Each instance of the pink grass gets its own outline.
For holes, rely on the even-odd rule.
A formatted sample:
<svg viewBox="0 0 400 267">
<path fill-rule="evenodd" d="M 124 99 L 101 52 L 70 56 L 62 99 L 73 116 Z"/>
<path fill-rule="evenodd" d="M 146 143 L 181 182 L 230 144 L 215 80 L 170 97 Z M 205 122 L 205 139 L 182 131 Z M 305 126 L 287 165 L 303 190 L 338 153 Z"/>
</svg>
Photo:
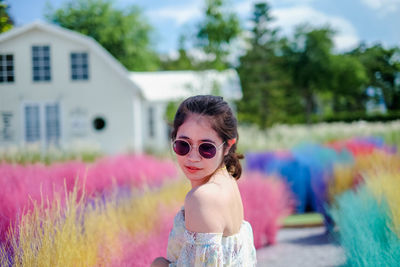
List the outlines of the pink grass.
<svg viewBox="0 0 400 267">
<path fill-rule="evenodd" d="M 118 266 L 130 266 L 145 267 L 149 266 L 154 259 L 161 256 L 166 257 L 166 253 L 169 233 L 172 228 L 175 213 L 165 212 L 160 214 L 159 220 L 156 227 L 153 230 L 148 236 L 134 237 L 127 235 L 121 235 L 121 241 L 124 249 L 124 253 L 120 259 L 113 259 L 111 266 L 117 267 Z"/>
<path fill-rule="evenodd" d="M 255 247 L 259 248 L 267 244 L 275 244 L 277 232 L 281 226 L 281 220 L 292 212 L 294 205 L 293 197 L 288 187 L 282 180 L 266 176 L 260 173 L 246 173 L 239 181 L 239 186 L 244 206 L 245 218 L 252 226 L 253 230 Z"/>
<path fill-rule="evenodd" d="M 0 163 L 0 242 L 5 238 L 7 230 L 11 224 L 17 221 L 20 216 L 33 208 L 32 202 L 36 201 L 40 204 L 42 200 L 51 202 L 54 198 L 55 194 L 64 194 L 66 185 L 67 192 L 71 191 L 76 183 L 81 188 L 85 187 L 87 197 L 97 194 L 104 194 L 111 190 L 114 182 L 119 186 L 132 187 L 130 186 L 140 187 L 145 185 L 152 186 L 159 186 L 165 179 L 169 179 L 177 177 L 177 171 L 174 162 L 158 160 L 153 157 L 144 155 L 120 155 L 122 156 L 108 157 L 104 158 L 92 164 L 86 164 L 81 162 L 73 161 L 62 163 L 58 163 L 48 166 L 41 164 L 36 164 L 23 166 L 4 163 Z"/>
</svg>

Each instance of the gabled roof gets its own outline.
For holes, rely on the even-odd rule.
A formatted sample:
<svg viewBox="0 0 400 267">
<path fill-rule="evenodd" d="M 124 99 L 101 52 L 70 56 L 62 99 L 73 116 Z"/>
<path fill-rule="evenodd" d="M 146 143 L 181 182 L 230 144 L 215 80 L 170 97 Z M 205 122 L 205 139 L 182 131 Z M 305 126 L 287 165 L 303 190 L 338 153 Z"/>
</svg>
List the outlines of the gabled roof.
<svg viewBox="0 0 400 267">
<path fill-rule="evenodd" d="M 95 40 L 91 37 L 82 34 L 59 26 L 54 24 L 50 24 L 39 20 L 20 27 L 16 27 L 4 33 L 0 34 L 0 44 L 9 40 L 17 37 L 23 34 L 32 30 L 39 30 L 47 32 L 51 34 L 57 35 L 62 37 L 85 45 L 90 48 L 91 51 L 101 58 L 114 70 L 124 79 L 132 85 L 141 95 L 141 92 L 131 79 L 129 79 L 129 73 L 127 69 L 117 60 L 104 48 Z"/>
<path fill-rule="evenodd" d="M 166 101 L 181 100 L 193 95 L 204 94 L 218 94 L 229 100 L 236 100 L 242 98 L 242 93 L 239 78 L 235 70 L 231 69 L 219 72 L 215 70 L 197 71 L 170 71 L 148 72 L 131 72 L 130 77 L 141 89 L 145 98 L 150 101 Z"/>
</svg>

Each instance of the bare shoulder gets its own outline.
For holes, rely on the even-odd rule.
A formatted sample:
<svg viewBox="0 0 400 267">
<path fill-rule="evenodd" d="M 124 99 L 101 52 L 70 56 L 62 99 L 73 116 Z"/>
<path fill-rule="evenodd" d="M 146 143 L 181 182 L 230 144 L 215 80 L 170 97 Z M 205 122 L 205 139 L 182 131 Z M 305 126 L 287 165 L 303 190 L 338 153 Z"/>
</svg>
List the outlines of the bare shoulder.
<svg viewBox="0 0 400 267">
<path fill-rule="evenodd" d="M 184 206 L 185 208 L 185 224 L 187 229 L 194 232 L 211 233 L 222 233 L 224 229 L 225 225 L 224 219 L 221 213 L 221 208 L 223 208 L 222 201 L 218 196 L 220 188 L 218 185 L 212 184 L 205 184 L 194 189 L 189 192 L 186 197 Z"/>
</svg>

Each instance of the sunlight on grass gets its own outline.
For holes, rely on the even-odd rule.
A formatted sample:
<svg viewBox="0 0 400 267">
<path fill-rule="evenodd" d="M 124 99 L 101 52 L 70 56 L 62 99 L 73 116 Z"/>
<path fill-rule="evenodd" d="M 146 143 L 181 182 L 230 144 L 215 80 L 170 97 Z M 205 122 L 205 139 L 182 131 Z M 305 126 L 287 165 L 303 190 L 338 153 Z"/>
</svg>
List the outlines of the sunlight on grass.
<svg viewBox="0 0 400 267">
<path fill-rule="evenodd" d="M 283 227 L 299 227 L 316 226 L 323 225 L 323 217 L 321 214 L 317 213 L 305 213 L 301 214 L 297 214 L 291 215 L 285 218 L 283 222 Z"/>
</svg>

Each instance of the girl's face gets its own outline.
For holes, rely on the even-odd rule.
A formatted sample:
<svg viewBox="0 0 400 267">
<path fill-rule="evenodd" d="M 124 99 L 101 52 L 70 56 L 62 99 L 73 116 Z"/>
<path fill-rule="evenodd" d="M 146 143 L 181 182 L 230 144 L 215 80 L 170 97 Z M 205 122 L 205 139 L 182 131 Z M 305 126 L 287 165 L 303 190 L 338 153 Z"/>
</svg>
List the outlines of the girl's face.
<svg viewBox="0 0 400 267">
<path fill-rule="evenodd" d="M 190 144 L 192 148 L 189 153 L 183 156 L 177 155 L 177 160 L 180 167 L 188 179 L 191 181 L 192 187 L 195 187 L 203 184 L 207 182 L 210 175 L 219 167 L 220 167 L 224 157 L 224 154 L 228 154 L 228 150 L 224 151 L 224 145 L 220 146 L 223 142 L 216 132 L 212 129 L 208 117 L 203 116 L 196 114 L 190 114 L 182 125 L 178 129 L 176 137 L 177 140 L 185 140 Z M 213 158 L 209 159 L 202 157 L 199 153 L 198 146 L 203 142 L 213 143 L 217 148 L 215 156 Z"/>
</svg>

